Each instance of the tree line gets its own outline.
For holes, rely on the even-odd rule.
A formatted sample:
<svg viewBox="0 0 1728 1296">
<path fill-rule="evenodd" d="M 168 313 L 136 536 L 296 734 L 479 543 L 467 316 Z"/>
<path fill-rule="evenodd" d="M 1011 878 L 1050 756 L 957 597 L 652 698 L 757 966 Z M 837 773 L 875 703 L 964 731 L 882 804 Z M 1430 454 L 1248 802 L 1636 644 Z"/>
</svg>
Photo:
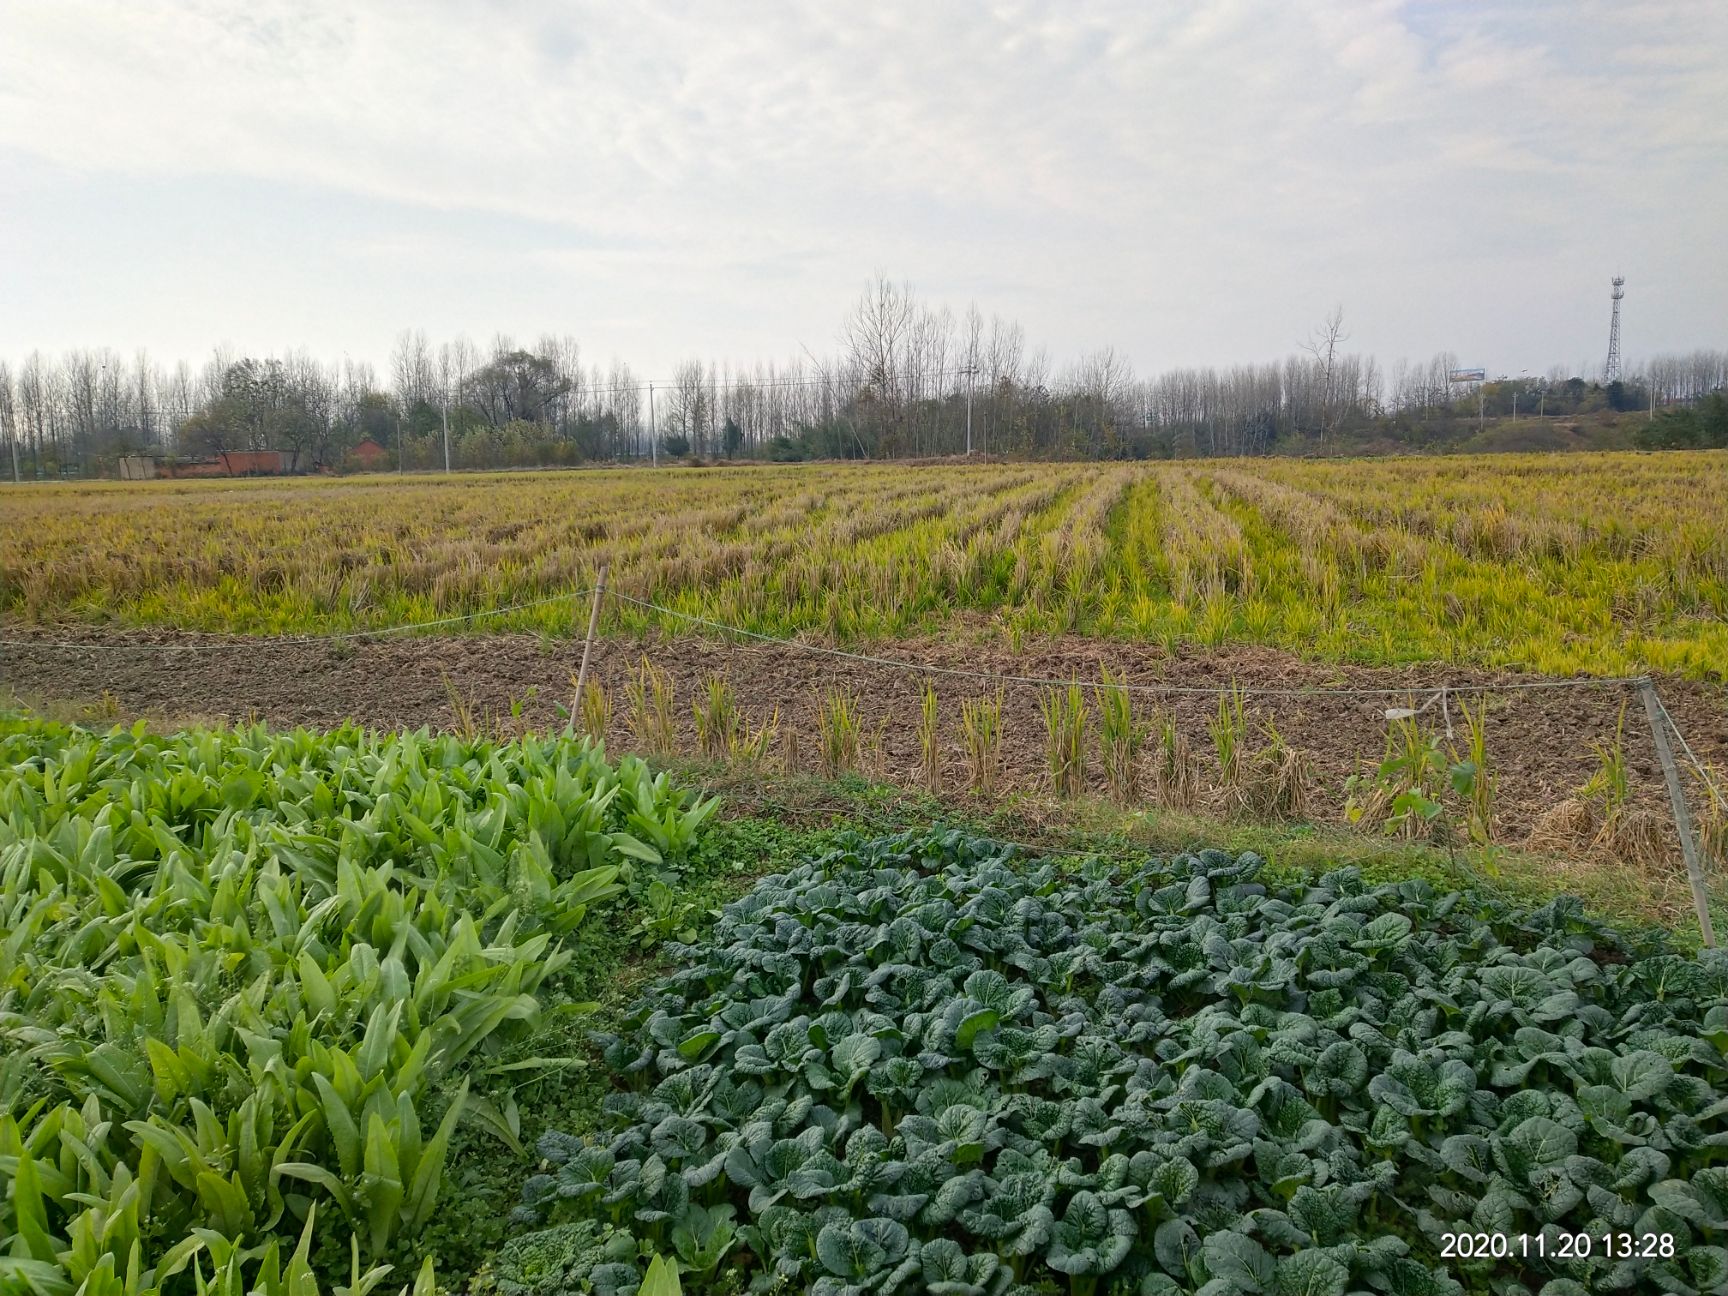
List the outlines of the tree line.
<svg viewBox="0 0 1728 1296">
<path fill-rule="evenodd" d="M 1291 356 L 1269 363 L 1173 369 L 1141 378 L 1122 354 L 1105 346 L 1058 370 L 1015 322 L 923 303 L 908 286 L 877 277 L 846 314 L 833 355 L 738 368 L 690 358 L 665 379 L 646 380 L 624 362 L 590 363 L 574 337 L 546 336 L 525 344 L 501 335 L 483 349 L 464 337 L 435 345 L 418 329 L 399 335 L 384 373 L 366 362 L 321 360 L 303 351 L 263 357 L 216 353 L 198 368 L 88 349 L 0 364 L 0 435 L 20 476 L 96 475 L 129 453 L 195 461 L 235 450 L 277 450 L 299 471 L 356 467 L 355 448 L 375 444 L 365 463 L 408 468 L 487 468 L 694 457 L 768 459 L 933 457 L 975 452 L 1035 457 L 1149 458 L 1447 448 L 1465 442 L 1487 416 L 1576 416 L 1604 410 L 1670 410 L 1654 443 L 1713 444 L 1715 422 L 1698 405 L 1728 387 L 1728 351 L 1655 356 L 1613 384 L 1553 369 L 1544 376 L 1459 384 L 1454 354 L 1389 367 L 1347 350 L 1342 311 L 1334 311 Z"/>
</svg>

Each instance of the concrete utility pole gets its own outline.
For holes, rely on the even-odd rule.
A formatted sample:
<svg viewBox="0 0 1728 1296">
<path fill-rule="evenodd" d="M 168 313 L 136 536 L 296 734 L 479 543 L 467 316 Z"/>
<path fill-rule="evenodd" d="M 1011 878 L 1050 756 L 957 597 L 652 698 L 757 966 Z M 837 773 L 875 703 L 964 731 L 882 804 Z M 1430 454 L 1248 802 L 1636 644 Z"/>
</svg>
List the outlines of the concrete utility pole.
<svg viewBox="0 0 1728 1296">
<path fill-rule="evenodd" d="M 650 434 L 652 465 L 657 468 L 658 460 L 657 429 L 655 418 L 654 385 L 651 381 L 648 386 L 650 409 L 651 430 Z"/>
<path fill-rule="evenodd" d="M 966 453 L 969 457 L 973 453 L 972 436 L 972 414 L 973 376 L 977 373 L 976 365 L 968 365 L 962 372 L 967 376 L 966 430 Z"/>
<path fill-rule="evenodd" d="M 449 431 L 447 402 L 441 402 L 441 414 L 443 429 L 444 455 L 444 470 L 448 474 L 451 470 Z"/>
</svg>

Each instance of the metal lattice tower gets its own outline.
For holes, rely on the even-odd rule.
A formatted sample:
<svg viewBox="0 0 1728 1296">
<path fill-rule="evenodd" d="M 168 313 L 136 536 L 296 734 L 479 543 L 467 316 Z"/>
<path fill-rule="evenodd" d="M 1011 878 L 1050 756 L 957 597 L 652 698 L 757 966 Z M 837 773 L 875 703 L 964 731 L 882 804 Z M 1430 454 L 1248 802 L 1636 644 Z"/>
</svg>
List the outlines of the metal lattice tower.
<svg viewBox="0 0 1728 1296">
<path fill-rule="evenodd" d="M 1611 323 L 1607 357 L 1604 374 L 1604 383 L 1613 383 L 1621 379 L 1620 325 L 1620 303 L 1624 296 L 1624 278 L 1616 275 L 1612 280 L 1612 308 Z"/>
</svg>

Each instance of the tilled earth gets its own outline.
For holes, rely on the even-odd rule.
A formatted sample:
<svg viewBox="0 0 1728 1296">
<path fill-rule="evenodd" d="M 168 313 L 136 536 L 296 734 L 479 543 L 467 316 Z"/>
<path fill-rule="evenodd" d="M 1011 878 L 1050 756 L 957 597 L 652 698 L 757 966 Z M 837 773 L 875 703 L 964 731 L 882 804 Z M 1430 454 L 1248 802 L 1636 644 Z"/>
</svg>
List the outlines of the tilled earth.
<svg viewBox="0 0 1728 1296">
<path fill-rule="evenodd" d="M 543 728 L 559 723 L 553 704 L 569 700 L 581 643 L 516 635 L 387 637 L 333 642 L 12 625 L 0 628 L 0 652 L 0 685 L 27 701 L 109 699 L 118 712 L 326 727 L 348 719 L 378 727 L 457 727 L 459 710 L 489 727 Z M 1439 684 L 1464 689 L 1529 682 L 1540 677 L 1445 666 L 1381 668 L 1317 664 L 1264 648 L 1178 650 L 1072 637 L 1031 644 L 1022 649 L 926 639 L 871 645 L 869 654 L 955 671 L 1089 681 L 1107 664 L 1137 686 L 1410 689 L 1410 696 L 1322 694 L 1249 697 L 1250 750 L 1264 741 L 1260 723 L 1268 720 L 1313 766 L 1312 813 L 1321 820 L 1342 816 L 1345 778 L 1384 753 L 1387 707 L 1424 704 Z M 898 783 L 917 782 L 919 693 L 927 680 L 940 697 L 945 785 L 958 788 L 966 777 L 959 722 L 961 700 L 996 691 L 990 682 L 821 654 L 786 645 L 674 637 L 599 640 L 590 668 L 612 701 L 608 740 L 617 748 L 632 745 L 624 685 L 644 655 L 675 682 L 680 740 L 689 752 L 697 748 L 691 706 L 710 677 L 724 676 L 753 726 L 778 711 L 777 761 L 787 758 L 787 732 L 795 733 L 798 764 L 813 765 L 817 748 L 816 707 L 827 691 L 840 688 L 855 697 L 864 721 L 867 768 Z M 1624 745 L 1637 802 L 1668 817 L 1654 748 L 1636 690 L 1625 685 L 1488 691 L 1490 756 L 1498 777 L 1497 813 L 1502 834 L 1515 840 L 1546 810 L 1575 793 L 1597 767 L 1596 744 L 1612 745 L 1624 712 Z M 1040 687 L 1010 684 L 1003 690 L 1003 789 L 1047 787 Z M 1722 687 L 1662 677 L 1660 693 L 1698 757 L 1713 765 L 1728 766 L 1728 695 Z M 1218 709 L 1215 696 L 1139 694 L 1135 704 L 1148 719 L 1156 706 L 1175 714 L 1208 780 L 1214 767 L 1207 725 Z M 1422 712 L 1422 723 L 1443 732 L 1448 714 L 1462 745 L 1460 697 L 1449 694 L 1446 712 L 1436 703 Z M 1102 770 L 1094 754 L 1088 776 L 1102 789 Z"/>
</svg>

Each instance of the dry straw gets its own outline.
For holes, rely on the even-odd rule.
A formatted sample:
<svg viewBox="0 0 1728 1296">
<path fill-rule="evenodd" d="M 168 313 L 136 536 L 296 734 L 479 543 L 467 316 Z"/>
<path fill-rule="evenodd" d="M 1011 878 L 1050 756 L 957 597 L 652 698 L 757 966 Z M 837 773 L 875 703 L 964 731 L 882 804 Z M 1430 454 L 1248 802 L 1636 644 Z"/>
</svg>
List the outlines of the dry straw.
<svg viewBox="0 0 1728 1296">
<path fill-rule="evenodd" d="M 1003 693 L 999 688 L 994 694 L 966 699 L 962 701 L 962 732 L 966 750 L 970 786 L 975 793 L 988 796 L 993 793 L 997 785 L 1000 769 L 1001 720 Z"/>
<path fill-rule="evenodd" d="M 582 731 L 591 739 L 597 742 L 604 741 L 610 720 L 611 708 L 610 700 L 605 690 L 598 680 L 590 679 L 585 681 L 579 701 L 579 715 Z"/>
<path fill-rule="evenodd" d="M 926 682 L 920 695 L 920 714 L 917 734 L 919 746 L 921 779 L 925 791 L 933 796 L 940 794 L 941 776 L 941 758 L 938 698 L 933 686 Z"/>
<path fill-rule="evenodd" d="M 832 778 L 858 769 L 863 728 L 858 702 L 850 693 L 837 687 L 826 692 L 818 706 L 818 726 L 819 750 L 823 773 Z"/>
<path fill-rule="evenodd" d="M 1065 688 L 1046 691 L 1039 702 L 1045 726 L 1047 763 L 1054 790 L 1063 797 L 1077 797 L 1083 792 L 1085 783 L 1085 734 L 1086 710 L 1083 691 L 1077 683 L 1072 683 Z"/>
<path fill-rule="evenodd" d="M 1100 750 L 1107 781 L 1112 795 L 1118 802 L 1127 803 L 1138 794 L 1140 750 L 1146 736 L 1146 730 L 1135 718 L 1132 695 L 1123 686 L 1126 678 L 1107 667 L 1102 670 L 1102 686 L 1097 691 Z"/>
<path fill-rule="evenodd" d="M 1157 734 L 1154 769 L 1154 792 L 1160 804 L 1173 809 L 1186 809 L 1192 806 L 1199 789 L 1200 777 L 1199 761 L 1193 752 L 1186 736 L 1179 728 L 1173 715 L 1167 711 L 1156 712 L 1155 726 Z"/>
<path fill-rule="evenodd" d="M 730 682 L 723 677 L 713 676 L 706 681 L 701 695 L 692 705 L 693 720 L 699 747 L 704 757 L 715 762 L 726 759 L 739 744 L 741 719 Z"/>
<path fill-rule="evenodd" d="M 675 686 L 670 676 L 643 656 L 626 687 L 631 729 L 635 742 L 643 751 L 662 756 L 669 755 L 676 750 L 675 701 Z"/>
</svg>

